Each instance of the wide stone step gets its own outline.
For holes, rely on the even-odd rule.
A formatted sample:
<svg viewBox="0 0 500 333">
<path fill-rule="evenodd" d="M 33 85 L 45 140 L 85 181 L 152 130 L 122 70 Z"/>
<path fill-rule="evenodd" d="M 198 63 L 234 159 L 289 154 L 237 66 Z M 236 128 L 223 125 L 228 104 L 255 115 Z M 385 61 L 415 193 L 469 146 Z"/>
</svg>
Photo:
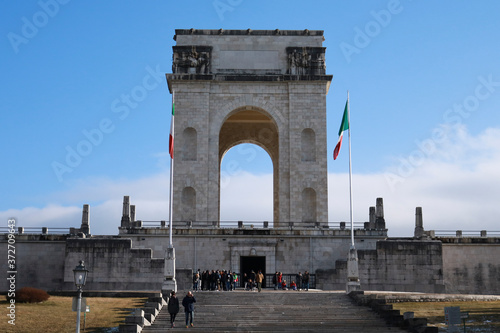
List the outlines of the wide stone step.
<svg viewBox="0 0 500 333">
<path fill-rule="evenodd" d="M 366 307 L 356 306 L 344 292 L 296 291 L 283 291 L 265 290 L 260 293 L 243 291 L 223 292 L 195 292 L 196 301 L 195 308 L 194 328 L 189 328 L 202 332 L 274 332 L 278 331 L 289 332 L 375 332 L 380 333 L 401 331 L 396 327 L 387 327 L 383 319 Z M 143 332 L 151 333 L 181 330 L 186 330 L 184 313 L 181 305 L 181 311 L 177 316 L 175 330 L 170 329 L 170 316 L 165 306 L 158 316 L 152 326 L 146 327 Z M 186 292 L 178 292 L 181 302 Z"/>
</svg>

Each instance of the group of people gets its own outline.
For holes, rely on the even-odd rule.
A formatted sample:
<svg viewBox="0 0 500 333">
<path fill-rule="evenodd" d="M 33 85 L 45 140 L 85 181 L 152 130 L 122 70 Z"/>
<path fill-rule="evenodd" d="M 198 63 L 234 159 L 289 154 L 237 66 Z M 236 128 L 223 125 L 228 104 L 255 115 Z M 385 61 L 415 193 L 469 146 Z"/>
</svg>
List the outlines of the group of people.
<svg viewBox="0 0 500 333">
<path fill-rule="evenodd" d="M 207 270 L 202 273 L 198 270 L 193 276 L 193 290 L 225 290 L 230 291 L 235 289 L 235 283 L 239 281 L 238 275 L 229 271 Z M 310 273 L 306 270 L 303 275 L 300 271 L 296 276 L 296 279 L 288 285 L 281 272 L 276 272 L 273 277 L 273 283 L 276 291 L 279 287 L 284 290 L 290 289 L 295 290 L 309 290 Z M 261 270 L 256 273 L 252 270 L 248 276 L 245 272 L 242 278 L 244 289 L 254 291 L 256 287 L 261 293 L 264 276 Z M 185 313 L 186 328 L 194 326 L 193 322 L 194 318 L 194 304 L 196 300 L 192 292 L 190 290 L 182 301 Z M 175 318 L 180 309 L 179 300 L 174 292 L 172 292 L 168 301 L 168 311 L 170 315 L 171 328 L 175 327 Z"/>
<path fill-rule="evenodd" d="M 185 314 L 185 318 L 186 328 L 190 327 L 188 326 L 194 327 L 193 321 L 194 319 L 194 303 L 196 303 L 196 299 L 191 291 L 189 291 L 182 301 L 182 304 L 184 308 Z M 167 307 L 170 317 L 171 327 L 174 328 L 175 326 L 175 320 L 176 316 L 180 309 L 179 302 L 175 292 L 172 292 L 169 299 Z"/>
<path fill-rule="evenodd" d="M 261 292 L 264 279 L 264 276 L 261 270 L 260 270 L 256 273 L 252 270 L 248 276 L 245 272 L 243 275 L 242 280 L 244 288 L 244 290 L 251 291 L 256 291 Z"/>
<path fill-rule="evenodd" d="M 199 269 L 193 275 L 193 290 L 196 291 L 202 290 L 207 291 L 207 290 L 216 291 L 230 291 L 234 290 L 236 285 L 239 281 L 239 278 L 237 274 L 230 271 L 222 270 L 206 270 L 201 273 Z"/>
<path fill-rule="evenodd" d="M 246 290 L 253 291 L 258 290 L 260 293 L 265 278 L 261 270 L 256 272 L 252 270 L 249 274 L 245 273 L 241 277 L 241 282 L 239 276 L 233 272 L 225 270 L 206 270 L 202 272 L 199 270 L 193 274 L 193 291 L 233 291 L 236 287 L 240 285 Z M 279 289 L 286 290 L 308 290 L 309 288 L 310 273 L 306 270 L 303 274 L 300 272 L 295 276 L 295 280 L 293 280 L 289 283 L 283 278 L 283 274 L 280 271 L 275 273 L 272 280 L 275 290 Z"/>
<path fill-rule="evenodd" d="M 285 279 L 283 279 L 283 274 L 280 272 L 276 272 L 273 277 L 274 290 L 280 289 L 285 290 L 291 289 L 292 290 L 308 290 L 309 288 L 310 273 L 306 270 L 303 275 L 300 271 L 296 276 L 296 280 L 292 280 L 288 286 Z"/>
</svg>

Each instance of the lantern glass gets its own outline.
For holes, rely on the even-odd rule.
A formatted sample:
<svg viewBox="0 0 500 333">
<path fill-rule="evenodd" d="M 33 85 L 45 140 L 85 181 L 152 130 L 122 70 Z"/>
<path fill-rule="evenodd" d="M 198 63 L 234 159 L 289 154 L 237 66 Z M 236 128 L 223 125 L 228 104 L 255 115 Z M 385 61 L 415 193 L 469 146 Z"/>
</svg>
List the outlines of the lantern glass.
<svg viewBox="0 0 500 333">
<path fill-rule="evenodd" d="M 80 261 L 79 265 L 75 267 L 74 271 L 73 269 L 74 275 L 74 279 L 75 285 L 79 288 L 83 287 L 85 284 L 88 271 L 85 267 L 84 262 Z"/>
</svg>

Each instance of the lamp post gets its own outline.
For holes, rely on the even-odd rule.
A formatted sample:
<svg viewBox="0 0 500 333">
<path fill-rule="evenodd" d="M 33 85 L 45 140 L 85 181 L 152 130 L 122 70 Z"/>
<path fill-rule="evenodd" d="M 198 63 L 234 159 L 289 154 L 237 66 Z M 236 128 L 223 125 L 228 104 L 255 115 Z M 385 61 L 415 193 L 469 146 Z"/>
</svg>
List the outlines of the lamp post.
<svg viewBox="0 0 500 333">
<path fill-rule="evenodd" d="M 88 272 L 89 271 L 85 268 L 84 261 L 80 261 L 78 267 L 77 265 L 73 271 L 74 275 L 75 286 L 76 285 L 78 291 L 77 310 L 77 314 L 76 333 L 80 333 L 80 316 L 81 308 L 82 292 L 82 288 L 85 284 Z"/>
</svg>

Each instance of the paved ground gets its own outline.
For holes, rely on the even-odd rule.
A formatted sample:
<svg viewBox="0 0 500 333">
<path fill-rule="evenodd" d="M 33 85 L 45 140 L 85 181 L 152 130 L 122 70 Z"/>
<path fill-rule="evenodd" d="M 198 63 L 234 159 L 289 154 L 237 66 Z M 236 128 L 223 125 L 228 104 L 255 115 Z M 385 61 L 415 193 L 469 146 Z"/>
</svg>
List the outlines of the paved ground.
<svg viewBox="0 0 500 333">
<path fill-rule="evenodd" d="M 344 292 L 302 291 L 276 291 L 265 289 L 261 293 L 244 291 L 222 292 L 198 292 L 194 294 L 196 299 L 194 327 L 188 330 L 204 332 L 341 332 L 369 333 L 403 332 L 397 328 L 387 327 L 384 321 L 368 308 L 355 305 Z M 155 333 L 171 331 L 188 331 L 185 327 L 183 307 L 177 317 L 175 330 L 170 328 L 170 317 L 165 306 L 151 327 L 144 328 L 143 332 L 150 333 Z M 180 302 L 186 293 L 178 292 Z"/>
</svg>

